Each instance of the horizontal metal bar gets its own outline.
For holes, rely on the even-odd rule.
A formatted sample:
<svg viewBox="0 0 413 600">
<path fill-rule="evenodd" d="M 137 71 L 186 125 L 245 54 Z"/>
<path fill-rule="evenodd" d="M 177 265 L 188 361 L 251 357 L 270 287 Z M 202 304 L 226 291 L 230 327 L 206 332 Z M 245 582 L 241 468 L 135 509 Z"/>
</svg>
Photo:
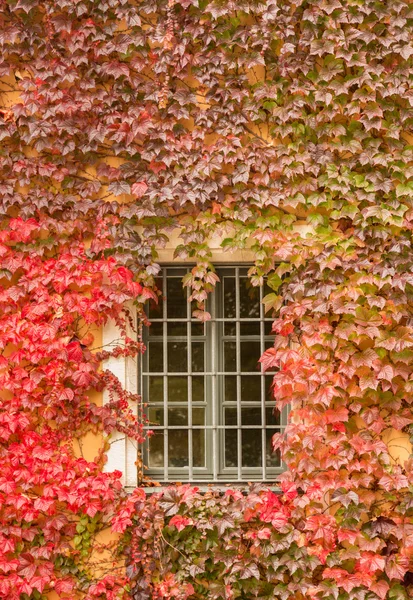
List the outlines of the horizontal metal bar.
<svg viewBox="0 0 413 600">
<path fill-rule="evenodd" d="M 229 376 L 242 375 L 254 375 L 258 376 L 275 374 L 277 371 L 268 372 L 256 371 L 219 371 L 215 372 L 201 371 L 192 371 L 191 375 L 194 377 L 199 376 L 227 375 Z M 180 376 L 180 377 L 184 376 L 188 377 L 189 373 L 188 371 L 184 372 L 148 372 L 146 371 L 141 374 L 148 376 L 161 376 L 165 375 L 173 377 Z"/>
<path fill-rule="evenodd" d="M 255 317 L 240 317 L 236 318 L 224 317 L 214 317 L 210 319 L 204 324 L 216 322 L 232 323 L 237 322 L 253 323 L 270 322 L 274 322 L 274 318 L 264 317 L 265 318 Z M 198 319 L 194 318 L 189 319 L 184 317 L 169 317 L 165 318 L 151 318 L 150 321 L 152 323 L 157 323 L 164 322 L 175 323 L 177 322 L 182 323 L 186 323 L 203 324 L 205 323 Z"/>
<path fill-rule="evenodd" d="M 285 425 L 220 425 L 216 425 L 216 428 L 212 425 L 207 425 L 203 426 L 199 425 L 192 425 L 192 429 L 202 430 L 211 430 L 215 428 L 222 430 L 227 430 L 248 429 L 260 431 L 264 429 L 267 430 L 278 430 L 282 431 L 285 427 Z M 178 425 L 174 426 L 170 425 L 166 426 L 158 425 L 151 426 L 144 426 L 144 430 L 169 430 L 173 429 L 187 431 L 191 428 L 187 425 Z"/>
</svg>

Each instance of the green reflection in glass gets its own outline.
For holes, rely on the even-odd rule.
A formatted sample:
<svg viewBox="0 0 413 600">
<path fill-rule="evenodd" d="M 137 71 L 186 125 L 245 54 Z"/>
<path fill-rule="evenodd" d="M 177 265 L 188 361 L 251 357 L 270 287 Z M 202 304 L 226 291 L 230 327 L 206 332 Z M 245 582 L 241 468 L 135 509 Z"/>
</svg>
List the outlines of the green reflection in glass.
<svg viewBox="0 0 413 600">
<path fill-rule="evenodd" d="M 164 385 L 162 376 L 149 376 L 149 403 L 159 403 L 163 402 L 164 398 Z"/>
<path fill-rule="evenodd" d="M 173 426 L 181 426 L 179 425 L 186 426 L 188 423 L 188 409 L 181 407 L 177 408 L 168 408 L 168 425 Z"/>
<path fill-rule="evenodd" d="M 187 377 L 176 376 L 178 377 L 168 377 L 168 402 L 173 403 L 175 402 L 186 403 L 188 398 L 188 381 Z"/>
<path fill-rule="evenodd" d="M 204 376 L 193 376 L 192 379 L 192 398 L 193 402 L 204 402 L 205 400 L 204 389 Z"/>
</svg>

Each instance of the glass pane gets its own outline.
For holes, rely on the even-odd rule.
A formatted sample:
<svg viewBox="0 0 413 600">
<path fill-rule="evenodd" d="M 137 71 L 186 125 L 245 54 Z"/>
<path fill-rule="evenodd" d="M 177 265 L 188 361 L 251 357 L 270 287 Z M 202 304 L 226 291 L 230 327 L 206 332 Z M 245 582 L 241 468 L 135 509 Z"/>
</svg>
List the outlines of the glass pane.
<svg viewBox="0 0 413 600">
<path fill-rule="evenodd" d="M 225 433 L 225 467 L 237 467 L 237 430 L 226 430 Z"/>
<path fill-rule="evenodd" d="M 163 372 L 163 346 L 162 342 L 158 342 L 150 341 L 147 346 L 148 358 L 149 371 L 154 372 Z"/>
<path fill-rule="evenodd" d="M 259 336 L 260 334 L 260 322 L 241 322 L 240 325 L 240 335 L 243 336 Z"/>
<path fill-rule="evenodd" d="M 149 439 L 149 467 L 164 467 L 164 432 L 155 432 Z"/>
<path fill-rule="evenodd" d="M 236 319 L 236 288 L 235 277 L 231 277 L 225 276 L 223 279 L 223 300 L 224 314 L 224 318 L 229 319 Z"/>
<path fill-rule="evenodd" d="M 265 321 L 264 328 L 265 335 L 274 335 L 272 332 L 272 330 L 273 320 L 269 321 Z"/>
<path fill-rule="evenodd" d="M 193 425 L 202 426 L 206 425 L 205 424 L 205 412 L 204 408 L 193 408 L 192 415 L 192 416 Z"/>
<path fill-rule="evenodd" d="M 192 379 L 192 398 L 193 402 L 203 402 L 205 401 L 204 390 L 204 377 L 197 376 L 193 376 Z"/>
<path fill-rule="evenodd" d="M 274 434 L 271 430 L 266 430 L 266 463 L 267 467 L 281 467 L 281 459 L 279 449 L 273 452 L 272 447 L 272 438 Z"/>
<path fill-rule="evenodd" d="M 270 401 L 269 400 L 273 401 L 274 399 L 272 388 L 273 380 L 273 376 L 265 376 L 265 397 L 266 401 Z"/>
<path fill-rule="evenodd" d="M 235 336 L 236 334 L 236 326 L 235 322 L 231 321 L 232 322 L 225 322 L 224 325 L 224 335 L 227 336 Z"/>
<path fill-rule="evenodd" d="M 180 402 L 186 403 L 188 398 L 188 382 L 187 377 L 168 377 L 168 402 Z"/>
<path fill-rule="evenodd" d="M 152 322 L 148 329 L 149 335 L 150 336 L 162 336 L 163 334 L 163 323 L 161 322 Z"/>
<path fill-rule="evenodd" d="M 253 287 L 250 281 L 247 277 L 240 277 L 240 318 L 259 318 L 260 314 L 260 287 Z"/>
<path fill-rule="evenodd" d="M 168 437 L 169 467 L 184 467 L 188 466 L 188 430 L 169 430 Z"/>
<path fill-rule="evenodd" d="M 187 337 L 187 323 L 185 322 L 168 322 L 167 325 L 167 335 L 170 336 L 176 336 Z"/>
<path fill-rule="evenodd" d="M 225 401 L 227 402 L 231 401 L 236 402 L 237 398 L 237 390 L 236 383 L 237 377 L 235 376 L 225 376 Z"/>
<path fill-rule="evenodd" d="M 168 277 L 167 282 L 167 292 L 166 296 L 167 306 L 167 315 L 168 319 L 173 318 L 187 318 L 187 289 L 183 288 L 182 279 L 179 277 Z"/>
<path fill-rule="evenodd" d="M 266 424 L 269 425 L 279 426 L 281 422 L 281 416 L 279 411 L 272 407 L 267 407 L 266 410 Z"/>
<path fill-rule="evenodd" d="M 155 408 L 151 408 L 150 407 L 148 416 L 150 423 L 150 425 L 163 425 L 164 423 L 164 412 L 163 408 L 159 408 L 157 407 Z"/>
<path fill-rule="evenodd" d="M 153 403 L 157 402 L 161 403 L 164 399 L 164 395 L 163 378 L 162 376 L 153 376 L 149 378 L 149 403 Z"/>
<path fill-rule="evenodd" d="M 255 407 L 241 408 L 241 421 L 242 425 L 261 425 L 261 406 Z"/>
<path fill-rule="evenodd" d="M 241 371 L 246 371 L 255 372 L 259 370 L 259 365 L 258 361 L 261 355 L 260 348 L 260 342 L 241 342 Z"/>
<path fill-rule="evenodd" d="M 242 375 L 241 378 L 241 400 L 245 402 L 246 401 L 252 401 L 261 402 L 261 375 Z"/>
<path fill-rule="evenodd" d="M 192 336 L 196 337 L 197 336 L 201 336 L 205 335 L 205 324 L 200 322 L 193 322 L 191 325 L 191 332 Z"/>
<path fill-rule="evenodd" d="M 224 342 L 224 370 L 229 372 L 236 371 L 236 342 Z"/>
<path fill-rule="evenodd" d="M 163 294 L 162 290 L 163 284 L 163 278 L 155 278 L 155 285 L 161 292 L 160 296 L 158 296 L 158 301 L 157 303 L 152 300 L 148 302 L 148 314 L 149 320 L 152 318 L 162 318 L 163 314 Z"/>
<path fill-rule="evenodd" d="M 192 370 L 195 372 L 204 372 L 204 342 L 197 342 L 192 344 Z"/>
<path fill-rule="evenodd" d="M 178 425 L 187 426 L 188 424 L 188 408 L 168 408 L 168 425 L 173 426 L 180 426 Z"/>
<path fill-rule="evenodd" d="M 242 467 L 259 467 L 262 465 L 261 458 L 262 453 L 261 430 L 242 430 Z"/>
<path fill-rule="evenodd" d="M 188 371 L 187 362 L 187 342 L 176 342 L 168 341 L 168 371 L 173 372 L 181 372 L 185 373 Z"/>
<path fill-rule="evenodd" d="M 238 409 L 230 407 L 232 408 L 225 408 L 225 425 L 237 425 L 237 410 Z"/>
<path fill-rule="evenodd" d="M 201 430 L 193 430 L 192 434 L 193 448 L 193 467 L 205 467 L 205 431 Z"/>
</svg>

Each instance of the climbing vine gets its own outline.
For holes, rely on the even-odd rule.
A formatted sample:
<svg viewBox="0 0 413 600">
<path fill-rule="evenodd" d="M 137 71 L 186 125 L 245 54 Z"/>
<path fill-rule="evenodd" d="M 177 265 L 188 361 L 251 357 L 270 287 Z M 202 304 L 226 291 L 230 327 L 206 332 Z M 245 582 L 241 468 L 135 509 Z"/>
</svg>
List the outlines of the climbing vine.
<svg viewBox="0 0 413 600">
<path fill-rule="evenodd" d="M 0 597 L 16 600 L 42 599 L 53 590 L 60 598 L 201 598 L 222 599 L 262 597 L 284 600 L 408 600 L 413 595 L 413 467 L 409 443 L 412 426 L 413 307 L 412 248 L 413 148 L 413 8 L 408 0 L 135 0 L 0 0 L 0 213 L 0 441 Z M 138 399 L 124 392 L 115 376 L 100 367 L 111 354 L 135 356 L 145 350 L 138 336 L 128 336 L 132 318 L 125 305 L 133 301 L 144 325 L 146 300 L 155 297 L 158 254 L 172 231 L 179 233 L 176 260 L 191 259 L 196 265 L 185 282 L 197 304 L 194 316 L 209 319 L 203 303 L 216 282 L 209 241 L 220 235 L 224 250 L 249 248 L 256 258 L 249 274 L 255 286 L 266 276 L 272 292 L 265 297 L 265 307 L 274 317 L 274 345 L 260 358 L 265 368 L 277 368 L 273 389 L 278 408 L 290 404 L 290 423 L 284 435 L 273 438 L 288 467 L 275 490 L 255 488 L 245 495 L 238 491 L 200 493 L 182 486 L 146 497 L 141 489 L 127 497 L 117 473 L 104 472 L 105 455 L 114 429 L 142 442 L 145 417 Z M 98 329 L 113 319 L 121 331 L 118 346 L 100 348 Z M 102 447 L 93 463 L 82 456 L 84 438 L 95 433 L 102 435 Z M 106 388 L 111 401 L 101 407 L 93 394 Z M 107 528 L 120 537 L 106 542 Z"/>
</svg>

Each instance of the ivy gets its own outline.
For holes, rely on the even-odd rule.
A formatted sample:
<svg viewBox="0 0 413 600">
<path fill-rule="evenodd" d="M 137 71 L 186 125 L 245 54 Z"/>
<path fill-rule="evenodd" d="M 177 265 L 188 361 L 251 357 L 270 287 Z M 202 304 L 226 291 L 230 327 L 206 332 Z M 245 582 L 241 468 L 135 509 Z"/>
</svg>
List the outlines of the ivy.
<svg viewBox="0 0 413 600">
<path fill-rule="evenodd" d="M 238 2 L 198 0 L 103 0 L 1 0 L 0 5 L 0 208 L 2 216 L 0 231 L 0 426 L 2 470 L 0 476 L 0 596 L 13 600 L 41 599 L 52 589 L 62 598 L 181 598 L 278 598 L 282 600 L 403 600 L 412 596 L 413 465 L 406 442 L 412 433 L 412 272 L 413 99 L 411 82 L 413 10 L 408 0 L 243 0 Z M 272 290 L 264 304 L 274 316 L 274 345 L 260 358 L 265 368 L 276 369 L 273 388 L 278 407 L 291 406 L 291 419 L 285 435 L 273 439 L 289 469 L 279 480 L 280 496 L 259 488 L 242 497 L 237 491 L 203 496 L 186 488 L 170 489 L 147 500 L 139 490 L 127 498 L 116 474 L 102 471 L 111 432 L 116 429 L 142 442 L 145 416 L 130 409 L 135 401 L 100 364 L 106 357 L 143 353 L 143 344 L 128 337 L 130 316 L 124 304 L 132 300 L 145 324 L 144 303 L 156 294 L 157 260 L 173 229 L 181 235 L 175 257 L 197 263 L 186 281 L 199 318 L 208 319 L 203 302 L 216 283 L 209 240 L 222 235 L 224 250 L 250 248 L 256 257 L 249 274 L 255 286 L 267 275 Z M 120 328 L 119 346 L 100 349 L 93 335 L 111 318 Z M 104 432 L 104 444 L 95 461 L 85 461 L 80 451 L 85 434 Z M 99 535 L 109 526 L 124 539 L 105 565 Z M 111 401 L 101 408 L 89 393 L 107 387 Z M 394 448 L 404 444 L 401 456 L 395 459 Z M 127 574 L 118 557 L 127 555 Z"/>
</svg>

